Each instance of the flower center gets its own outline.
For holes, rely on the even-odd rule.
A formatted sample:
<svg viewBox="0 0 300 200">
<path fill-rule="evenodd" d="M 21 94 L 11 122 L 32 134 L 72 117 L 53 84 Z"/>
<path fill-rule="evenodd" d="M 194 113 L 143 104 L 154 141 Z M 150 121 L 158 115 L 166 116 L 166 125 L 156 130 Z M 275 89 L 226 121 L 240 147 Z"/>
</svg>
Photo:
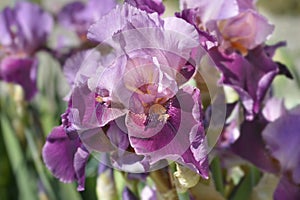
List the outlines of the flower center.
<svg viewBox="0 0 300 200">
<path fill-rule="evenodd" d="M 149 109 L 149 111 L 146 122 L 145 123 L 146 128 L 144 129 L 156 127 L 159 123 L 166 123 L 167 119 L 168 121 L 169 115 L 167 113 L 167 109 L 161 105 L 159 104 L 153 104 Z"/>
</svg>

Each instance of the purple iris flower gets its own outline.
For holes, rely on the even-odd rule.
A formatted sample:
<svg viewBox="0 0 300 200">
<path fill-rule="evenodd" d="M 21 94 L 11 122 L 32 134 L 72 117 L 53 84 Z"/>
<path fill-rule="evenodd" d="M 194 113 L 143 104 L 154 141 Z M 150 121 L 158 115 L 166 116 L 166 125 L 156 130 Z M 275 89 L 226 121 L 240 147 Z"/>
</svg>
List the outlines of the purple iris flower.
<svg viewBox="0 0 300 200">
<path fill-rule="evenodd" d="M 300 106 L 298 106 L 289 111 L 281 110 L 282 115 L 267 125 L 267 127 L 263 130 L 262 135 L 267 148 L 273 158 L 274 158 L 279 162 L 280 166 L 280 172 L 282 175 L 281 179 L 274 194 L 274 199 L 296 199 L 300 198 L 300 186 L 299 188 L 300 180 L 300 152 L 298 147 L 300 140 L 299 135 L 300 113 Z"/>
<path fill-rule="evenodd" d="M 194 27 L 182 20 L 174 17 L 163 20 L 155 13 L 149 14 L 125 3 L 122 7 L 118 7 L 91 26 L 89 30 L 88 37 L 94 41 L 104 43 L 111 46 L 115 51 L 101 56 L 97 65 L 86 70 L 87 66 L 83 64 L 81 68 L 72 72 L 77 71 L 71 97 L 72 101 L 71 111 L 72 123 L 78 132 L 86 148 L 92 151 L 103 152 L 105 144 L 110 144 L 124 151 L 130 149 L 131 155 L 123 155 L 135 158 L 130 160 L 139 162 L 145 167 L 154 165 L 162 160 L 167 159 L 179 162 L 200 173 L 204 178 L 208 178 L 208 162 L 205 147 L 205 139 L 202 115 L 202 107 L 200 99 L 200 90 L 191 86 L 182 86 L 194 75 L 195 69 L 189 62 L 200 44 L 198 34 Z M 94 134 L 89 131 L 102 128 L 102 134 Z M 116 156 L 120 158 L 122 152 L 118 151 Z M 95 137 L 101 138 L 97 141 Z M 122 162 L 121 158 L 117 162 Z M 111 19 L 115 19 L 112 23 Z"/>
<path fill-rule="evenodd" d="M 28 101 L 36 94 L 37 90 L 36 81 L 38 60 L 33 56 L 36 52 L 44 47 L 47 40 L 47 37 L 52 29 L 53 24 L 53 20 L 51 16 L 40 8 L 38 5 L 27 2 L 20 2 L 16 4 L 14 8 L 6 7 L 0 14 L 0 54 L 2 54 L 0 70 L 0 79 L 9 82 L 20 84 L 23 88 L 25 92 L 25 97 Z"/>
<path fill-rule="evenodd" d="M 198 1 L 192 0 L 181 0 L 180 4 L 182 12 L 186 12 L 193 13 L 195 19 L 194 23 L 200 30 L 204 30 L 214 34 L 217 38 L 222 48 L 227 49 L 239 50 L 242 54 L 247 54 L 248 50 L 252 49 L 265 42 L 273 31 L 274 27 L 268 23 L 266 19 L 256 11 L 253 0 L 232 0 L 212 1 L 202 0 Z"/>
<path fill-rule="evenodd" d="M 80 107 L 81 116 L 85 123 L 89 122 L 91 124 L 88 117 L 91 113 L 86 106 L 90 104 L 93 109 L 97 103 L 95 93 L 93 93 L 92 102 L 88 101 L 89 98 L 87 85 L 85 84 L 87 80 L 84 76 L 75 76 L 79 72 L 83 75 L 85 71 L 79 68 L 87 54 L 89 56 L 90 51 L 84 51 L 76 54 L 68 59 L 64 67 L 64 72 L 67 79 L 73 89 L 71 91 L 70 98 L 66 112 L 61 115 L 62 125 L 54 128 L 49 135 L 43 149 L 43 159 L 47 167 L 53 174 L 56 177 L 63 182 L 69 182 L 78 181 L 78 190 L 80 191 L 84 190 L 85 174 L 85 169 L 90 153 L 88 149 L 84 145 L 85 142 L 89 147 L 101 152 L 112 152 L 111 160 L 103 162 L 106 164 L 112 162 L 112 165 L 120 168 L 120 166 L 129 162 L 139 162 L 144 158 L 140 156 L 127 156 L 125 151 L 129 145 L 128 135 L 124 133 L 112 122 L 102 128 L 98 126 L 91 126 L 85 131 L 80 130 L 83 135 L 81 138 L 79 134 L 80 125 L 74 123 L 76 117 L 76 111 L 74 112 L 74 107 L 78 108 Z M 93 66 L 97 66 L 97 59 L 100 57 L 96 56 L 94 58 L 88 65 Z M 88 72 L 93 74 L 93 67 L 87 68 Z M 74 84 L 82 83 L 81 87 Z M 84 101 L 81 101 L 83 98 L 88 99 Z"/>
<path fill-rule="evenodd" d="M 284 74 L 291 78 L 291 76 L 286 67 L 279 63 L 275 63 L 272 59 L 275 50 L 279 47 L 285 44 L 281 42 L 271 47 L 264 46 L 264 43 L 273 30 L 273 26 L 269 24 L 267 20 L 257 12 L 254 5 L 254 1 L 250 0 L 244 1 L 239 0 L 221 1 L 210 1 L 202 0 L 198 1 L 190 0 L 181 0 L 181 6 L 182 12 L 176 15 L 184 19 L 198 28 L 199 35 L 203 37 L 204 33 L 209 33 L 215 35 L 217 44 L 212 43 L 215 40 L 207 38 L 210 43 L 211 48 L 205 48 L 209 49 L 210 55 L 222 74 L 221 82 L 235 89 L 239 95 L 244 107 L 246 111 L 246 118 L 251 121 L 260 111 L 262 102 L 276 75 L 280 74 Z"/>
<path fill-rule="evenodd" d="M 43 148 L 43 159 L 47 167 L 53 174 L 57 178 L 61 181 L 67 183 L 75 181 L 79 182 L 78 183 L 78 191 L 84 190 L 85 176 L 85 166 L 88 160 L 89 154 L 88 150 L 85 148 L 80 139 L 75 128 L 72 125 L 70 121 L 70 107 L 68 107 L 67 111 L 61 116 L 62 120 L 62 125 L 54 128 L 53 129 L 47 138 L 47 140 Z M 69 102 L 69 106 L 71 106 L 71 102 Z"/>
<path fill-rule="evenodd" d="M 279 46 L 274 44 L 274 47 L 268 47 L 259 46 L 252 50 L 247 53 L 249 54 L 245 57 L 240 54 L 236 53 L 227 54 L 223 52 L 216 48 L 210 49 L 210 54 L 211 56 L 222 73 L 221 83 L 228 85 L 235 89 L 239 95 L 244 107 L 246 111 L 246 116 L 248 120 L 252 120 L 256 114 L 260 112 L 261 108 L 261 104 L 272 82 L 276 75 L 281 74 L 291 77 L 291 75 L 284 65 L 282 65 L 273 61 L 271 56 L 273 56 L 272 52 L 268 50 L 271 48 L 273 52 Z"/>
<path fill-rule="evenodd" d="M 299 143 L 298 136 L 298 128 L 300 112 L 300 106 L 288 111 L 284 106 L 282 101 L 272 98 L 267 101 L 261 115 L 252 121 L 246 121 L 241 124 L 240 131 L 240 137 L 231 147 L 234 153 L 251 162 L 264 171 L 275 174 L 280 176 L 280 181 L 274 193 L 274 199 L 298 199 L 300 196 L 299 180 L 300 182 L 299 169 L 299 152 L 297 147 Z"/>
<path fill-rule="evenodd" d="M 82 39 L 86 40 L 86 34 L 88 29 L 90 25 L 97 21 L 100 18 L 105 15 L 114 8 L 117 4 L 115 0 L 90 0 L 85 4 L 83 3 L 78 1 L 70 3 L 64 6 L 58 15 L 58 19 L 60 23 L 60 24 L 75 31 Z"/>
<path fill-rule="evenodd" d="M 193 54 L 193 49 L 199 47 L 199 38 L 194 27 L 182 20 L 177 18 L 160 19 L 156 13 L 148 14 L 132 7 L 127 4 L 123 5 L 110 13 L 106 17 L 118 17 L 117 24 L 111 24 L 107 31 L 100 33 L 100 29 L 107 24 L 104 18 L 90 27 L 88 37 L 95 41 L 106 42 L 104 37 L 120 38 L 120 49 L 125 50 L 125 55 L 117 58 L 113 66 L 107 68 L 96 77 L 92 77 L 90 85 L 91 89 L 101 88 L 108 91 L 108 96 L 100 96 L 99 102 L 103 101 L 102 105 L 108 102 L 113 108 L 123 104 L 123 110 L 125 117 L 125 124 L 131 146 L 136 154 L 145 156 L 152 165 L 163 159 L 170 159 L 180 162 L 196 171 L 207 179 L 207 159 L 205 151 L 205 145 L 200 94 L 199 90 L 191 86 L 180 86 L 190 79 L 193 74 L 185 71 L 189 59 Z M 102 77 L 116 77 L 116 79 L 111 79 L 109 84 L 104 82 Z M 104 109 L 100 114 L 104 113 L 109 107 Z M 187 38 L 191 38 L 190 42 Z M 103 98 L 108 98 L 108 101 Z"/>
</svg>

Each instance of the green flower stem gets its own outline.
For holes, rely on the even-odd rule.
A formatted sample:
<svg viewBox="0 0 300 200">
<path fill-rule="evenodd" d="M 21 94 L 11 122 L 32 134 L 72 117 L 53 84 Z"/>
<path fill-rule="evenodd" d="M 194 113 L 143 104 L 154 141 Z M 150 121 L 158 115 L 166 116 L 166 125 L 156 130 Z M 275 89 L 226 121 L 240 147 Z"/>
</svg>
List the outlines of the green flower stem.
<svg viewBox="0 0 300 200">
<path fill-rule="evenodd" d="M 188 192 L 183 193 L 179 193 L 178 191 L 178 196 L 179 200 L 190 200 L 190 197 Z"/>
<path fill-rule="evenodd" d="M 179 200 L 190 200 L 190 197 L 188 192 L 179 192 L 178 189 L 176 189 L 178 197 Z M 176 163 L 174 162 L 172 163 L 171 163 L 169 167 L 170 171 L 170 177 L 172 177 L 171 179 L 174 183 L 174 178 L 173 176 L 175 171 L 176 173 Z"/>
<path fill-rule="evenodd" d="M 49 196 L 49 199 L 56 199 L 55 196 L 55 194 L 51 187 L 51 186 L 46 176 L 45 175 L 43 168 L 43 164 L 41 160 L 38 152 L 39 152 L 34 141 L 32 134 L 27 128 L 25 131 L 25 135 L 30 149 L 35 167 L 39 176 L 48 196 Z"/>
<path fill-rule="evenodd" d="M 215 183 L 216 189 L 219 192 L 224 196 L 225 193 L 224 188 L 224 184 L 222 175 L 222 171 L 220 161 L 221 160 L 217 157 L 215 157 L 212 162 L 211 165 L 211 169 L 213 178 Z"/>
<path fill-rule="evenodd" d="M 179 200 L 178 196 L 177 195 L 176 189 L 172 183 L 171 183 L 169 174 L 165 171 L 164 172 L 162 168 L 161 170 L 154 171 L 150 173 L 150 176 L 153 181 L 154 182 L 160 197 L 164 200 Z"/>
</svg>

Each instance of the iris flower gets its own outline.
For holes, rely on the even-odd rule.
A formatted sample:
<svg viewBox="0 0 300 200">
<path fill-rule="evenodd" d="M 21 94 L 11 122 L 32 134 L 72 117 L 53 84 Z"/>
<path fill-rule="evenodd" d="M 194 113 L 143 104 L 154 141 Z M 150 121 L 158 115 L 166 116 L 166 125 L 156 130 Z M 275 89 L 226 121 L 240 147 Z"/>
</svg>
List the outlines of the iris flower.
<svg viewBox="0 0 300 200">
<path fill-rule="evenodd" d="M 25 97 L 27 101 L 33 98 L 37 91 L 36 81 L 38 61 L 35 55 L 36 52 L 44 47 L 47 40 L 47 37 L 52 30 L 53 22 L 51 15 L 46 12 L 37 5 L 27 2 L 17 2 L 14 8 L 6 7 L 0 14 L 0 57 L 1 61 L 0 66 L 0 80 L 3 80 L 7 82 L 15 83 L 21 85 L 25 92 Z"/>
<path fill-rule="evenodd" d="M 76 169 L 82 169 L 88 153 L 109 153 L 112 165 L 124 170 L 123 166 L 136 164 L 137 168 L 131 168 L 137 172 L 143 172 L 154 169 L 167 160 L 175 161 L 184 165 L 195 171 L 203 177 L 208 179 L 208 161 L 206 149 L 206 142 L 203 124 L 203 115 L 199 89 L 185 84 L 192 78 L 196 71 L 195 59 L 205 51 L 200 47 L 198 32 L 194 27 L 183 20 L 175 17 L 161 19 L 157 13 L 148 13 L 125 3 L 123 6 L 118 6 L 107 15 L 99 20 L 89 28 L 88 39 L 100 44 L 99 48 L 89 53 L 79 53 L 66 62 L 65 71 L 72 86 L 70 94 L 70 103 L 66 113 L 67 118 L 60 127 L 54 129 L 50 134 L 44 147 L 44 159 L 49 169 L 59 178 L 64 181 L 71 181 L 78 180 L 81 187 L 81 178 Z M 73 150 L 67 155 L 65 151 L 57 151 L 58 145 L 65 146 L 59 148 Z M 66 178 L 66 173 L 62 173 L 68 166 L 72 169 Z M 71 162 L 62 162 L 61 156 Z M 81 157 L 77 158 L 78 150 Z M 50 153 L 56 151 L 55 155 Z"/>
</svg>

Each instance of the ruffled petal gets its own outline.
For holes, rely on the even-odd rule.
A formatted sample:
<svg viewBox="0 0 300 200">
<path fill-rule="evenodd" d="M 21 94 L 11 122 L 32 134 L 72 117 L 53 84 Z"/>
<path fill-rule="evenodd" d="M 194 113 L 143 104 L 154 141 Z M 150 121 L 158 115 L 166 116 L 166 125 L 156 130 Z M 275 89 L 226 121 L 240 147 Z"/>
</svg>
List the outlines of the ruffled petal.
<svg viewBox="0 0 300 200">
<path fill-rule="evenodd" d="M 62 125 L 54 128 L 48 137 L 43 149 L 42 156 L 43 154 L 43 159 L 47 167 L 52 173 L 58 179 L 63 182 L 71 182 L 77 180 L 76 171 L 74 167 L 74 157 L 80 145 L 79 139 L 70 140 L 66 134 Z"/>
<path fill-rule="evenodd" d="M 92 41 L 98 42 L 102 42 L 108 39 L 111 39 L 112 36 L 122 30 L 132 29 L 133 27 L 128 25 L 133 23 L 135 28 L 152 27 L 159 26 L 160 22 L 156 13 L 149 15 L 144 11 L 142 11 L 126 3 L 122 6 L 118 6 L 114 9 L 108 14 L 99 20 L 90 27 L 88 31 L 87 37 Z M 111 19 L 115 19 L 112 22 Z"/>
<path fill-rule="evenodd" d="M 266 18 L 256 12 L 252 10 L 248 10 L 241 13 L 236 16 L 219 22 L 219 30 L 226 42 L 227 39 L 233 46 L 235 46 L 238 48 L 252 49 L 265 42 L 272 33 L 274 29 L 274 26 L 269 24 Z"/>
<path fill-rule="evenodd" d="M 172 98 L 172 103 L 169 105 L 167 113 L 169 116 L 168 121 L 153 128 L 145 126 L 145 118 L 138 119 L 138 116 L 128 116 L 127 124 L 129 137 L 132 146 L 137 154 L 146 155 L 150 157 L 150 162 L 153 163 L 157 162 L 163 159 L 169 159 L 180 162 L 201 174 L 204 178 L 208 178 L 208 166 L 205 148 L 204 128 L 203 128 L 201 111 L 200 94 L 199 90 L 190 86 L 186 86 L 177 93 L 176 98 Z"/>
<path fill-rule="evenodd" d="M 101 66 L 100 63 L 100 59 L 101 57 L 100 52 L 91 50 L 87 50 L 85 51 L 81 51 L 77 53 L 76 53 L 67 59 L 63 67 L 63 72 L 69 83 L 72 87 L 77 85 L 82 84 L 87 82 L 88 78 L 95 74 L 98 70 L 99 71 L 98 67 Z M 104 66 L 99 68 L 104 69 Z"/>
</svg>

